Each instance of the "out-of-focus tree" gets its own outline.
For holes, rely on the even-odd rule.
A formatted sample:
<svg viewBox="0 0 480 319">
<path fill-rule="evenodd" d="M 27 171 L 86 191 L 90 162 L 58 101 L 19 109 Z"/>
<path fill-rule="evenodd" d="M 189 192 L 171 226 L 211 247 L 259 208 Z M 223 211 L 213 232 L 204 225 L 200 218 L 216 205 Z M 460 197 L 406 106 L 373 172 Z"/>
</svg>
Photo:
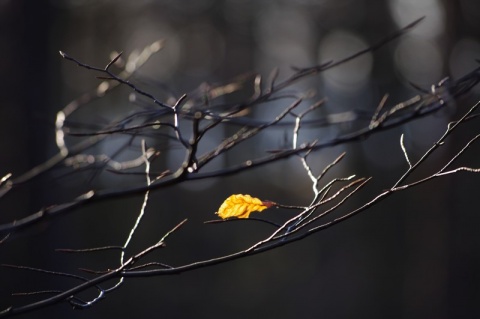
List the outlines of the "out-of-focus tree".
<svg viewBox="0 0 480 319">
<path fill-rule="evenodd" d="M 475 191 L 477 167 L 478 40 L 475 0 L 456 3 L 387 1 L 383 3 L 346 1 L 204 1 L 175 2 L 51 1 L 47 6 L 7 0 L 0 4 L 4 42 L 2 76 L 4 91 L 0 193 L 2 202 L 0 248 L 3 316 L 35 311 L 40 316 L 81 316 L 65 307 L 86 308 L 92 316 L 149 315 L 217 317 L 236 314 L 240 317 L 288 317 L 297 316 L 352 317 L 475 316 L 476 267 L 479 258 L 475 234 Z M 425 14 L 422 23 L 408 25 Z M 110 51 L 120 47 L 124 53 Z"/>
</svg>

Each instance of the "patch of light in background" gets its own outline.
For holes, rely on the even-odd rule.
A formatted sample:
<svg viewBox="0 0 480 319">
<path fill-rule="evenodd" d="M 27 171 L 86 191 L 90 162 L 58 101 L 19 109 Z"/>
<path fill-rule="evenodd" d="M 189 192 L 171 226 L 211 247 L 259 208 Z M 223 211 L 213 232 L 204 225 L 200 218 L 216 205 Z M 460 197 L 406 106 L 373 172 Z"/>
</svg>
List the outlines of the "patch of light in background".
<svg viewBox="0 0 480 319">
<path fill-rule="evenodd" d="M 179 67 L 180 61 L 179 57 L 180 53 L 180 41 L 176 35 L 176 32 L 168 25 L 161 22 L 149 15 L 145 15 L 136 19 L 130 19 L 126 24 L 125 28 L 132 31 L 125 31 L 124 43 L 122 49 L 125 53 L 140 52 L 147 46 L 158 40 L 166 40 L 161 50 L 153 55 L 148 62 L 137 71 L 138 74 L 151 78 L 157 81 L 165 81 L 167 85 L 169 80 Z"/>
<path fill-rule="evenodd" d="M 326 86 L 336 94 L 356 91 L 363 88 L 370 78 L 373 64 L 373 57 L 371 53 L 368 53 L 344 64 L 322 73 L 322 77 Z M 323 38 L 319 46 L 319 64 L 329 61 L 335 62 L 353 54 L 368 47 L 368 45 L 363 39 L 351 32 L 340 30 L 334 30 Z"/>
<path fill-rule="evenodd" d="M 372 52 L 366 54 L 352 60 L 344 64 L 322 73 L 323 82 L 325 93 L 328 98 L 328 103 L 327 107 L 330 113 L 335 113 L 349 111 L 353 109 L 370 109 L 372 113 L 375 107 L 372 103 L 373 95 L 371 82 L 374 59 Z M 325 36 L 320 43 L 318 58 L 320 63 L 324 63 L 327 61 L 338 61 L 370 46 L 370 44 L 353 32 L 340 29 L 335 29 Z M 378 155 L 379 146 L 383 151 L 392 145 L 384 145 L 386 140 L 381 140 L 376 143 L 362 143 L 361 146 L 363 148 L 365 157 L 369 162 L 378 167 L 382 167 L 386 161 Z M 333 125 L 324 134 L 333 138 L 341 134 L 343 125 Z M 348 145 L 342 145 L 347 151 L 348 157 Z M 396 165 L 391 162 L 387 165 Z"/>
<path fill-rule="evenodd" d="M 345 114 L 347 121 L 349 116 L 352 121 L 355 113 L 342 113 L 348 112 L 354 109 L 357 110 L 369 107 L 370 95 L 369 85 L 373 66 L 373 57 L 371 53 L 366 54 L 356 58 L 348 62 L 321 73 L 324 93 L 328 100 L 325 107 L 328 114 Z M 360 37 L 351 31 L 335 29 L 323 37 L 318 47 L 318 65 L 330 61 L 336 62 L 370 46 Z M 343 129 L 351 127 L 348 123 L 336 123 L 321 131 L 321 135 L 322 139 L 332 139 L 341 134 Z M 318 129 L 312 128 L 308 133 L 309 136 L 318 138 Z M 340 148 L 346 148 L 348 145 L 341 145 Z"/>
<path fill-rule="evenodd" d="M 167 86 L 172 85 L 172 80 L 180 73 L 187 75 L 187 77 L 182 83 L 192 89 L 199 84 L 196 79 L 188 83 L 188 76 L 196 77 L 202 77 L 210 75 L 223 62 L 225 53 L 225 41 L 222 34 L 206 21 L 202 23 L 202 19 L 196 20 L 175 31 L 171 26 L 158 20 L 155 15 L 146 14 L 134 19 L 129 19 L 124 26 L 126 35 L 124 45 L 126 53 L 141 50 L 147 45 L 157 40 L 165 40 L 163 49 L 151 57 L 145 66 L 141 67 L 137 73 L 141 76 L 162 82 Z M 185 151 L 179 146 L 168 150 L 163 149 L 160 156 L 165 158 L 166 166 L 175 171 L 185 159 Z M 215 180 L 210 179 L 191 183 L 185 183 L 181 186 L 190 190 L 202 190 L 215 184 Z M 212 149 L 219 143 L 218 136 L 212 137 L 208 134 L 203 138 L 199 150 L 200 154 L 207 149 Z M 101 152 L 110 154 L 126 140 L 120 137 L 109 143 L 103 143 Z M 194 1 L 194 8 L 206 9 L 211 5 L 211 1 Z M 122 153 L 120 159 L 125 160 L 139 156 L 132 149 Z M 119 107 L 112 108 L 112 119 L 118 113 Z M 155 96 L 158 90 L 154 86 L 149 88 Z M 150 141 L 146 138 L 147 145 L 155 144 L 155 141 Z M 172 2 L 171 9 L 175 11 L 175 6 Z M 215 163 L 212 163 L 210 168 L 215 168 Z M 199 12 L 192 12 L 195 16 Z M 130 103 L 129 108 L 134 108 Z M 104 176 L 111 179 L 110 175 Z M 129 111 L 123 109 L 124 113 Z"/>
<path fill-rule="evenodd" d="M 425 15 L 425 18 L 398 41 L 394 55 L 395 67 L 403 80 L 428 89 L 432 84 L 437 83 L 445 76 L 444 65 L 445 57 L 439 44 L 445 35 L 446 21 L 446 10 L 443 2 L 439 0 L 390 0 L 389 7 L 394 21 L 399 29 Z M 417 122 L 412 122 L 404 126 L 406 147 L 417 151 L 420 155 L 444 131 L 447 118 L 427 118 Z M 413 152 L 412 156 L 417 155 Z"/>
<path fill-rule="evenodd" d="M 259 12 L 256 18 L 257 22 L 253 33 L 260 51 L 256 63 L 256 67 L 268 72 L 277 67 L 306 66 L 311 66 L 315 61 L 313 53 L 312 46 L 315 41 L 313 30 L 313 25 L 309 19 L 310 17 L 300 11 L 295 7 L 291 7 L 286 5 L 278 6 L 271 4 L 265 5 Z"/>
<path fill-rule="evenodd" d="M 278 5 L 274 2 L 259 2 L 255 5 L 260 7 L 256 15 L 253 34 L 257 44 L 258 49 L 255 53 L 255 69 L 263 74 L 265 79 L 273 69 L 278 67 L 280 71 L 278 81 L 292 74 L 291 66 L 297 66 L 302 67 L 315 65 L 314 52 L 315 35 L 313 31 L 313 25 L 308 14 L 303 13 L 297 6 Z M 301 167 L 300 162 L 296 157 L 273 165 L 267 165 L 262 168 L 262 173 L 266 176 L 272 176 L 270 183 L 285 191 L 291 190 L 291 185 L 297 185 L 295 191 L 302 193 L 306 187 L 304 171 Z M 291 142 L 293 126 L 280 129 L 268 129 L 263 132 L 256 147 L 256 152 L 263 152 L 267 150 L 292 147 Z M 290 99 L 271 103 L 265 106 L 260 105 L 255 111 L 255 118 L 268 121 L 274 118 L 294 100 Z M 308 80 L 300 82 L 290 89 L 304 91 L 312 87 Z M 288 117 L 288 121 L 293 121 L 293 117 Z"/>
<path fill-rule="evenodd" d="M 301 10 L 298 6 L 278 5 L 274 2 L 263 2 L 257 14 L 255 28 L 253 32 L 258 48 L 255 58 L 256 69 L 262 73 L 265 80 L 274 68 L 278 67 L 280 72 L 277 82 L 293 74 L 292 66 L 305 67 L 316 65 L 316 45 L 319 35 L 312 20 L 312 16 L 306 11 Z M 295 191 L 298 196 L 310 198 L 311 194 L 311 184 L 298 157 L 294 157 L 274 164 L 262 167 L 262 173 L 269 177 L 269 182 L 277 188 L 289 192 Z M 262 132 L 260 139 L 256 147 L 257 153 L 267 150 L 292 148 L 293 125 L 268 129 Z M 256 118 L 267 121 L 271 120 L 292 103 L 293 99 L 285 99 L 259 106 L 255 111 Z M 309 161 L 315 174 L 319 173 L 331 159 L 330 152 L 315 152 L 310 154 Z M 290 89 L 305 93 L 318 86 L 318 77 L 311 77 L 294 84 Z M 299 138 L 298 145 L 306 141 L 311 142 L 318 138 L 319 130 L 308 129 L 301 129 Z M 298 109 L 304 109 L 314 102 L 307 99 Z M 285 119 L 293 123 L 294 118 L 289 116 Z M 314 97 L 315 101 L 322 97 L 318 95 Z"/>
<path fill-rule="evenodd" d="M 140 48 L 154 41 L 160 39 L 165 40 L 165 46 L 161 51 L 151 58 L 147 65 L 140 70 L 140 74 L 164 83 L 168 87 L 174 84 L 175 79 L 182 78 L 182 90 L 193 90 L 203 81 L 210 81 L 212 73 L 222 64 L 225 58 L 225 40 L 221 30 L 216 29 L 208 19 L 203 19 L 201 13 L 207 10 L 213 5 L 213 1 L 209 0 L 195 1 L 180 2 L 170 1 L 167 5 L 171 12 L 183 15 L 191 14 L 194 18 L 179 28 L 173 30 L 171 26 L 163 23 L 154 15 L 147 14 L 135 19 L 131 19 L 130 24 L 125 30 L 132 30 L 125 43 L 131 51 Z M 165 157 L 166 166 L 175 171 L 185 159 L 185 150 L 179 145 L 163 151 L 160 156 Z M 212 149 L 218 145 L 220 137 L 216 134 L 207 134 L 202 140 L 198 150 L 199 154 Z M 190 190 L 199 191 L 209 187 L 217 182 L 213 179 L 207 179 L 192 183 L 183 183 L 181 187 Z M 221 162 L 213 162 L 209 164 L 209 169 L 220 169 Z M 151 88 L 154 92 L 156 88 Z"/>
<path fill-rule="evenodd" d="M 146 14 L 130 19 L 126 19 L 122 26 L 123 27 L 120 48 L 114 48 L 124 51 L 124 60 L 128 60 L 129 55 L 136 56 L 146 47 L 159 40 L 166 40 L 160 50 L 152 55 L 148 61 L 134 73 L 139 76 L 141 85 L 142 78 L 154 80 L 148 89 L 154 96 L 161 95 L 161 90 L 154 86 L 157 81 L 168 85 L 171 77 L 178 69 L 180 63 L 179 58 L 180 44 L 175 32 L 172 28 L 156 19 L 154 15 Z M 111 106 L 105 104 L 102 110 L 102 116 L 108 121 L 117 120 L 135 111 L 137 107 L 134 102 L 136 96 L 130 93 L 130 101 L 123 96 L 115 97 L 115 102 L 110 102 Z M 128 143 L 131 137 L 127 135 L 110 136 L 96 147 L 98 153 L 110 156 L 116 153 L 119 148 Z M 136 138 L 132 146 L 127 146 L 113 159 L 118 162 L 131 161 L 141 156 L 140 138 Z M 115 174 L 100 174 L 99 182 L 109 186 L 115 183 L 127 183 L 132 181 L 132 177 L 127 175 L 126 177 Z M 120 6 L 118 15 L 128 15 L 130 11 L 141 9 L 141 3 L 133 3 L 129 6 Z M 155 141 L 150 138 L 145 138 L 147 145 L 155 145 Z M 134 77 L 132 82 L 140 81 Z M 163 152 L 160 156 L 167 156 Z M 142 179 L 135 180 L 141 183 Z M 126 68 L 132 67 L 127 64 Z"/>
<path fill-rule="evenodd" d="M 424 20 L 399 41 L 395 54 L 395 67 L 405 80 L 427 88 L 441 80 L 444 75 L 444 57 L 439 46 L 445 35 L 446 21 L 446 10 L 444 4 L 448 1 L 432 0 L 390 0 L 390 8 L 392 16 L 398 27 L 404 26 L 424 15 Z M 405 133 L 405 146 L 410 159 L 417 159 L 444 133 L 448 117 L 431 116 L 418 121 L 413 121 L 401 127 L 402 133 Z M 407 257 L 405 269 L 402 301 L 404 309 L 408 312 L 416 307 L 418 300 L 408 292 L 412 291 L 418 288 L 415 284 L 422 272 L 417 269 L 418 263 L 413 263 Z M 406 247 L 413 247 L 408 250 L 409 255 L 414 256 L 419 253 L 432 236 L 430 230 L 434 228 L 441 229 L 446 227 L 439 222 L 434 223 L 429 229 L 423 229 L 423 233 L 407 232 L 404 239 Z M 446 280 L 442 273 L 444 267 L 438 260 L 438 270 L 432 277 L 438 285 L 437 291 L 443 291 Z M 417 221 L 407 217 L 405 224 L 408 230 Z M 425 297 L 425 300 L 437 300 L 441 295 L 433 294 Z M 440 156 L 449 150 L 448 146 L 437 149 Z M 432 249 L 442 249 L 446 247 L 437 246 Z M 438 230 L 434 233 L 438 238 Z M 441 230 L 439 235 L 445 235 Z M 404 168 L 408 164 L 404 163 Z M 440 240 L 439 245 L 443 245 Z"/>
<path fill-rule="evenodd" d="M 444 6 L 440 0 L 389 0 L 389 7 L 394 21 L 399 28 L 403 27 L 425 15 L 425 18 L 421 23 L 411 30 L 409 31 L 409 35 L 416 36 L 426 39 L 431 39 L 443 35 L 446 25 L 446 14 Z"/>
<path fill-rule="evenodd" d="M 430 85 L 440 80 L 442 72 L 443 58 L 440 48 L 436 42 L 444 34 L 446 23 L 446 15 L 445 8 L 441 1 L 437 0 L 390 0 L 389 7 L 394 21 L 399 29 L 404 26 L 423 16 L 427 17 L 399 41 L 395 55 L 395 66 L 400 73 L 406 80 L 419 85 Z"/>
</svg>

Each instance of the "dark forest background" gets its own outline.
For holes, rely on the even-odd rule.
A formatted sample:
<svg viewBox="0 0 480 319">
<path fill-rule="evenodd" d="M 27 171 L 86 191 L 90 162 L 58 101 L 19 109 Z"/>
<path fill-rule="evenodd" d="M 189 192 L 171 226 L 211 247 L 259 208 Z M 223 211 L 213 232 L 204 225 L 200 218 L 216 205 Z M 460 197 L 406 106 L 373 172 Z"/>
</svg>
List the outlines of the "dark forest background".
<svg viewBox="0 0 480 319">
<path fill-rule="evenodd" d="M 173 92 L 176 96 L 194 91 L 203 83 L 225 83 L 245 73 L 256 72 L 266 75 L 275 67 L 280 67 L 280 77 L 288 75 L 292 66 L 304 67 L 347 56 L 422 16 L 427 16 L 417 28 L 385 48 L 297 84 L 296 89 L 316 91 L 319 97 L 328 97 L 327 112 L 339 112 L 354 109 L 372 113 L 385 93 L 394 104 L 418 93 L 408 82 L 428 89 L 446 76 L 458 77 L 477 67 L 480 51 L 480 3 L 475 0 L 452 1 L 418 0 L 256 1 L 252 0 L 126 1 L 53 0 L 49 1 L 0 0 L 0 176 L 20 174 L 56 154 L 54 122 L 56 112 L 71 100 L 98 86 L 96 75 L 60 58 L 59 49 L 90 65 L 105 66 L 114 50 L 130 53 L 160 39 L 166 44 L 131 80 L 154 93 Z M 346 222 L 297 243 L 256 256 L 175 276 L 133 279 L 89 310 L 73 311 L 64 303 L 23 316 L 27 318 L 155 318 L 472 318 L 480 316 L 480 256 L 478 176 L 460 173 L 402 192 Z M 305 205 L 311 198 L 311 184 L 296 157 L 236 175 L 189 183 L 151 194 L 151 203 L 133 248 L 150 244 L 185 217 L 189 224 L 168 241 L 168 247 L 156 256 L 175 265 L 229 253 L 260 240 L 267 226 L 248 223 L 206 225 L 227 195 L 243 193 L 292 205 Z M 142 200 L 140 196 L 101 202 L 23 231 L 0 247 L 0 262 L 63 271 L 80 268 L 105 269 L 117 260 L 109 254 L 68 255 L 53 251 L 57 248 L 78 248 L 122 244 L 138 212 Z M 315 153 L 313 167 L 320 171 L 344 150 L 348 156 L 329 176 L 373 176 L 372 184 L 348 204 L 355 208 L 395 182 L 407 167 L 398 141 L 402 132 L 412 159 L 421 155 L 444 131 L 447 124 L 479 100 L 480 90 L 476 89 L 438 113 L 359 142 L 341 145 Z M 0 202 L 1 223 L 36 211 L 44 206 L 63 202 L 90 188 L 107 188 L 131 181 L 127 178 L 89 171 L 82 174 L 48 173 Z M 68 280 L 12 269 L 0 269 L 0 308 L 30 301 L 36 297 L 13 297 L 9 293 L 64 287 Z M 130 90 L 122 87 L 79 114 L 78 123 L 104 124 L 131 109 Z M 254 145 L 247 145 L 236 154 L 244 158 L 267 149 L 278 149 L 292 142 L 281 128 L 272 130 Z M 431 162 L 432 170 L 454 154 L 476 128 L 474 123 L 464 126 Z M 356 123 L 309 130 L 303 138 L 334 136 Z M 473 148 L 461 162 L 478 168 L 479 149 Z M 182 160 L 165 146 L 166 162 Z M 115 143 L 101 146 L 98 152 L 114 153 Z M 213 164 L 220 167 L 235 161 L 233 157 Z M 269 110 L 258 110 L 254 118 L 266 117 Z M 134 154 L 126 151 L 118 156 L 125 160 Z M 266 218 L 277 218 L 275 211 L 265 212 Z"/>
</svg>

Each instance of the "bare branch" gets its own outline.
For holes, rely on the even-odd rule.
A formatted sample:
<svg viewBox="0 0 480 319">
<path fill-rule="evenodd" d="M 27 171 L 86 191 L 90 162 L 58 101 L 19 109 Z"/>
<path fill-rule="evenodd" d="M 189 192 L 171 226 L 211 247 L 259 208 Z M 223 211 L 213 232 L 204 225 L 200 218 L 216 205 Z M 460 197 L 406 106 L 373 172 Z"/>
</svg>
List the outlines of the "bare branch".
<svg viewBox="0 0 480 319">
<path fill-rule="evenodd" d="M 409 168 L 412 168 L 412 165 L 408 156 L 404 143 L 404 134 L 402 133 L 400 137 L 400 144 L 402 151 L 409 166 Z"/>
<path fill-rule="evenodd" d="M 454 167 L 458 159 L 479 139 L 480 134 L 472 138 L 434 174 L 419 177 L 419 166 L 427 164 L 431 155 L 464 123 L 479 118 L 475 113 L 480 101 L 458 120 L 449 124 L 445 133 L 413 164 L 404 144 L 404 135 L 400 135 L 400 147 L 409 166 L 391 187 L 377 193 L 370 199 L 357 204 L 349 200 L 369 183 L 372 177 L 358 178 L 353 175 L 325 180 L 327 174 L 339 165 L 346 153 L 342 153 L 320 171 L 313 165 L 311 153 L 330 147 L 364 139 L 372 135 L 433 114 L 480 82 L 479 67 L 458 80 L 445 79 L 397 104 L 387 105 L 388 95 L 384 95 L 374 113 L 351 110 L 338 113 L 330 113 L 319 119 L 305 119 L 326 102 L 323 98 L 308 106 L 301 103 L 312 99 L 312 95 L 294 90 L 293 83 L 352 60 L 363 54 L 374 51 L 400 36 L 418 23 L 420 19 L 373 45 L 336 62 L 330 62 L 303 69 L 293 67 L 293 73 L 282 81 L 278 80 L 279 71 L 275 68 L 266 82 L 260 74 L 250 74 L 248 98 L 227 103 L 218 97 L 239 91 L 248 81 L 243 79 L 223 85 L 202 85 L 194 92 L 177 97 L 172 93 L 164 103 L 156 96 L 128 80 L 133 71 L 160 48 L 160 44 L 148 46 L 138 60 L 129 57 L 130 64 L 117 74 L 112 69 L 121 68 L 123 53 L 115 54 L 104 67 L 90 66 L 60 51 L 63 58 L 85 69 L 97 72 L 102 81 L 95 91 L 76 100 L 57 113 L 55 124 L 55 140 L 59 154 L 15 179 L 9 172 L 0 179 L 0 197 L 41 174 L 61 166 L 78 173 L 79 169 L 95 166 L 96 172 L 114 171 L 126 178 L 137 176 L 143 176 L 141 184 L 89 191 L 62 204 L 50 205 L 30 215 L 0 225 L 1 243 L 6 241 L 11 233 L 44 220 L 101 200 L 137 194 L 143 196 L 142 203 L 122 246 L 110 246 L 82 249 L 61 248 L 56 251 L 71 253 L 84 253 L 114 251 L 116 258 L 113 265 L 103 270 L 79 269 L 94 278 L 26 266 L 4 265 L 1 266 L 79 280 L 64 291 L 49 289 L 15 294 L 25 296 L 41 296 L 39 301 L 18 307 L 9 307 L 0 312 L 0 318 L 28 312 L 61 302 L 67 302 L 75 308 L 90 307 L 123 284 L 128 278 L 172 275 L 255 255 L 298 241 L 354 217 L 400 191 L 414 187 L 439 177 L 460 172 L 480 173 L 480 168 L 464 166 Z M 211 227 L 224 227 L 224 223 L 247 221 L 268 224 L 260 240 L 240 249 L 234 253 L 207 259 L 202 258 L 178 265 L 162 260 L 148 261 L 158 249 L 166 247 L 166 240 L 186 223 L 187 219 L 182 220 L 153 244 L 144 246 L 131 254 L 132 242 L 136 237 L 150 203 L 150 192 L 196 180 L 221 177 L 245 171 L 288 158 L 298 158 L 313 191 L 306 206 L 281 204 L 271 201 L 262 201 L 261 209 L 288 209 L 289 217 L 279 214 L 274 221 L 258 218 L 216 220 L 203 222 Z M 139 95 L 138 108 L 106 125 L 85 125 L 73 123 L 71 115 L 82 106 L 103 96 L 114 87 L 122 85 Z M 249 153 L 247 160 L 208 170 L 212 161 L 221 158 L 246 141 L 252 141 L 265 131 L 282 128 L 285 135 L 285 148 L 275 146 L 259 155 Z M 343 131 L 333 138 L 320 136 L 300 144 L 305 127 L 333 125 L 350 122 L 361 124 Z M 101 142 L 108 143 L 110 137 L 120 135 L 128 139 L 111 154 L 94 153 L 93 146 Z M 184 158 L 172 165 L 151 161 L 164 155 L 163 146 L 179 148 Z M 203 154 L 198 154 L 203 142 L 217 129 L 227 129 L 223 140 Z M 275 111 L 273 119 L 252 119 L 248 115 L 258 107 L 282 107 Z M 125 149 L 138 151 L 133 158 L 117 159 Z M 79 293 L 92 290 L 97 294 L 89 300 L 79 299 Z M 70 147 L 67 142 L 74 137 L 82 140 Z M 99 284 L 114 283 L 106 290 Z M 155 147 L 147 148 L 147 141 L 155 143 Z"/>
</svg>

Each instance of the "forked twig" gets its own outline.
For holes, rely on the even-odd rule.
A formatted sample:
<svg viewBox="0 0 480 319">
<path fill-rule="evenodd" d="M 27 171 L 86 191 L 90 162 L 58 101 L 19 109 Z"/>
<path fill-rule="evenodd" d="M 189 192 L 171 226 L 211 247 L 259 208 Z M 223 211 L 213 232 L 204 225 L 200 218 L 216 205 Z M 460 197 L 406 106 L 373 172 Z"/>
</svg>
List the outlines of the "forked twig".
<svg viewBox="0 0 480 319">
<path fill-rule="evenodd" d="M 56 142 L 59 152 L 54 158 L 15 179 L 9 173 L 0 179 L 0 197 L 21 183 L 26 182 L 70 159 L 73 167 L 86 161 L 81 152 L 113 134 L 127 134 L 131 141 L 141 139 L 141 156 L 130 161 L 116 162 L 113 157 L 96 155 L 93 160 L 114 167 L 117 162 L 122 170 L 145 166 L 144 172 L 135 171 L 132 175 L 140 173 L 145 179 L 144 184 L 122 189 L 92 190 L 66 203 L 49 206 L 31 215 L 0 226 L 0 233 L 5 235 L 0 244 L 8 239 L 11 232 L 84 205 L 104 199 L 139 194 L 144 197 L 136 219 L 122 246 L 111 246 L 83 249 L 57 249 L 69 253 L 88 253 L 112 250 L 120 255 L 115 267 L 101 271 L 83 269 L 93 278 L 23 266 L 1 265 L 7 267 L 74 279 L 82 282 L 66 290 L 39 290 L 19 295 L 54 295 L 26 305 L 7 308 L 0 312 L 0 318 L 28 312 L 64 301 L 77 308 L 84 308 L 94 305 L 107 294 L 120 287 L 127 278 L 172 275 L 255 255 L 298 241 L 347 220 L 377 204 L 395 193 L 445 175 L 460 172 L 479 173 L 480 169 L 464 166 L 452 168 L 454 162 L 480 138 L 477 134 L 437 172 L 429 176 L 406 183 L 458 127 L 467 121 L 479 118 L 474 113 L 480 102 L 474 106 L 459 120 L 450 124 L 445 133 L 418 161 L 412 162 L 406 150 L 403 133 L 400 138 L 400 146 L 409 167 L 390 188 L 381 192 L 369 200 L 353 208 L 345 203 L 367 185 L 371 178 L 337 177 L 325 182 L 326 174 L 337 167 L 347 153 L 342 153 L 318 173 L 312 165 L 310 154 L 314 151 L 366 138 L 372 135 L 433 113 L 444 107 L 448 101 L 467 91 L 480 81 L 478 68 L 457 81 L 442 81 L 432 86 L 431 90 L 392 106 L 387 106 L 386 94 L 373 114 L 366 119 L 366 126 L 359 130 L 345 133 L 331 139 L 316 139 L 299 145 L 299 137 L 308 122 L 305 118 L 324 103 L 324 98 L 302 111 L 297 110 L 305 99 L 305 95 L 282 91 L 297 81 L 352 60 L 365 53 L 374 51 L 399 36 L 418 23 L 420 19 L 369 47 L 341 60 L 303 69 L 295 69 L 294 74 L 282 81 L 278 80 L 278 69 L 273 71 L 265 86 L 261 75 L 254 76 L 253 91 L 248 100 L 231 104 L 215 104 L 216 95 L 211 92 L 201 104 L 185 95 L 168 103 L 160 102 L 159 98 L 135 85 L 122 73 L 116 74 L 112 70 L 122 57 L 122 53 L 117 54 L 103 68 L 90 66 L 60 51 L 62 57 L 86 69 L 99 72 L 102 83 L 123 84 L 149 101 L 151 108 L 131 114 L 100 130 L 87 133 L 77 132 L 70 135 L 87 138 L 70 148 L 65 142 L 66 120 L 87 98 L 65 108 L 56 115 Z M 312 185 L 313 194 L 307 206 L 272 203 L 272 207 L 291 210 L 294 215 L 279 223 L 252 217 L 247 221 L 267 223 L 272 226 L 261 240 L 232 254 L 175 265 L 160 261 L 148 262 L 145 258 L 164 246 L 167 238 L 183 226 L 188 219 L 182 220 L 153 244 L 127 256 L 127 248 L 132 249 L 131 242 L 136 235 L 148 207 L 150 192 L 189 181 L 226 176 L 295 156 L 299 159 Z M 288 148 L 275 150 L 225 168 L 204 170 L 209 163 L 268 129 L 279 126 L 284 119 L 290 119 L 290 126 Z M 175 143 L 184 153 L 184 159 L 175 169 L 167 168 L 155 178 L 151 170 L 151 161 L 160 155 L 159 150 L 147 148 L 145 136 L 158 127 L 165 126 L 167 132 L 162 138 Z M 199 146 L 213 129 L 233 124 L 240 117 L 246 124 L 204 154 L 198 154 Z M 272 102 L 281 103 L 288 101 L 273 119 L 257 122 L 251 121 L 245 116 L 254 107 Z M 79 299 L 78 293 L 94 288 L 98 293 L 89 301 Z M 204 222 L 220 227 L 240 219 Z M 236 91 L 239 85 L 234 85 L 230 88 L 217 89 L 216 93 Z M 98 88 L 96 97 L 106 93 L 112 86 Z M 109 281 L 116 282 L 106 290 L 98 286 Z"/>
</svg>

